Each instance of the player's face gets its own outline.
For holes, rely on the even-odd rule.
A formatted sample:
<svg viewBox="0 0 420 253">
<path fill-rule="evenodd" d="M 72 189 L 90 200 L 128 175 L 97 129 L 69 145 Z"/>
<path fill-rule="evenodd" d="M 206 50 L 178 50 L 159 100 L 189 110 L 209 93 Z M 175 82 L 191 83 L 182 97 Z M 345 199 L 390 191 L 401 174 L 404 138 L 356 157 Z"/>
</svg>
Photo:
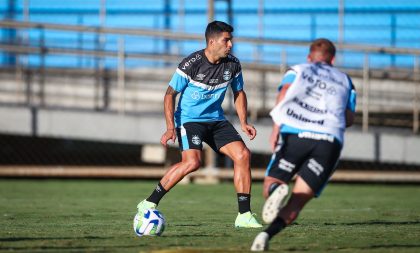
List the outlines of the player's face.
<svg viewBox="0 0 420 253">
<path fill-rule="evenodd" d="M 225 58 L 231 50 L 233 45 L 232 41 L 232 37 L 231 33 L 227 32 L 223 32 L 220 36 L 215 38 L 214 41 L 214 51 L 217 56 L 221 58 Z"/>
</svg>

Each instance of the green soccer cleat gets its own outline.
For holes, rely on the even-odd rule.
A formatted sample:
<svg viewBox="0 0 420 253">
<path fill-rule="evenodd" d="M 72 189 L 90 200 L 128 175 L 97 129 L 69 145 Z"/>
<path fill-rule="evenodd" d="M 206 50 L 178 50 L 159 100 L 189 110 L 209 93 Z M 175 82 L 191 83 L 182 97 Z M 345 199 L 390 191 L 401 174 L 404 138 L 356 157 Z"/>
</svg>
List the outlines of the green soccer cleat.
<svg viewBox="0 0 420 253">
<path fill-rule="evenodd" d="M 253 251 L 268 251 L 268 247 L 269 237 L 268 233 L 264 232 L 260 232 L 255 238 L 252 245 L 250 250 Z"/>
<path fill-rule="evenodd" d="M 242 214 L 238 213 L 238 215 L 235 221 L 235 227 L 238 228 L 261 228 L 262 226 L 263 225 L 259 223 L 254 216 L 256 215 L 254 214 L 253 214 L 249 211 L 247 212 Z"/>
<path fill-rule="evenodd" d="M 155 209 L 157 205 L 155 203 L 148 201 L 145 199 L 143 200 L 137 205 L 138 213 L 141 216 L 143 216 L 145 210 L 148 209 Z"/>
</svg>

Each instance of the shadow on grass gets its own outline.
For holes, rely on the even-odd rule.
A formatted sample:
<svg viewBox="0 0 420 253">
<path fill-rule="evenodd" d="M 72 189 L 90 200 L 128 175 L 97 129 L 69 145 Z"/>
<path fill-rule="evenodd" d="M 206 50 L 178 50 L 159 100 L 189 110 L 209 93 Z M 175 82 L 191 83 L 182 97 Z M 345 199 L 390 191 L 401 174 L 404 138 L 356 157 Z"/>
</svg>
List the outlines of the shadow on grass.
<svg viewBox="0 0 420 253">
<path fill-rule="evenodd" d="M 359 222 L 340 223 L 324 223 L 324 225 L 328 226 L 347 225 L 345 226 L 358 225 L 419 225 L 420 223 L 420 221 L 387 221 L 375 220 L 371 220 L 373 221 Z"/>
<path fill-rule="evenodd" d="M 222 238 L 230 237 L 230 235 L 228 234 L 215 234 L 211 233 L 213 234 L 172 234 L 167 236 L 172 238 L 177 237 L 182 238 L 195 237 L 224 237 Z"/>
<path fill-rule="evenodd" d="M 84 237 L 18 237 L 4 238 L 0 238 L 0 242 L 7 242 L 26 241 L 35 241 L 54 240 L 68 240 L 91 239 L 110 239 L 114 237 L 108 237 L 90 236 L 86 236 Z"/>
<path fill-rule="evenodd" d="M 245 252 L 243 250 L 229 249 L 209 249 L 199 248 L 195 249 L 185 248 L 182 248 L 178 249 L 166 249 L 147 251 L 149 253 L 223 253 L 227 252 L 232 253 L 241 253 Z M 146 251 L 140 251 L 140 253 L 146 253 Z"/>
<path fill-rule="evenodd" d="M 111 246 L 107 245 L 108 246 L 30 246 L 24 247 L 26 246 L 10 247 L 0 247 L 0 250 L 5 250 L 17 252 L 18 251 L 26 251 L 24 252 L 30 251 L 28 252 L 40 251 L 51 250 L 55 252 L 63 252 L 68 251 L 75 252 L 87 252 L 91 251 L 106 252 L 110 251 L 114 252 L 116 248 L 117 249 L 123 249 L 138 248 L 141 246 L 137 245 L 115 245 Z"/>
<path fill-rule="evenodd" d="M 344 247 L 330 248 L 326 250 L 335 252 L 339 250 L 341 251 L 342 250 L 350 251 L 355 249 L 362 250 L 368 250 L 368 252 L 370 252 L 369 250 L 388 249 L 388 250 L 391 249 L 395 250 L 400 249 L 411 249 L 420 248 L 420 244 L 385 244 L 381 245 L 373 245 L 358 247 Z M 296 251 L 296 249 L 291 249 L 293 250 L 287 249 L 287 251 Z M 398 252 L 400 251 L 395 251 Z"/>
<path fill-rule="evenodd" d="M 199 227 L 203 225 L 201 224 L 171 224 L 171 226 L 178 227 L 191 227 L 189 226 L 194 227 Z"/>
<path fill-rule="evenodd" d="M 366 247 L 361 247 L 361 249 L 373 249 L 388 248 L 386 249 L 393 248 L 420 248 L 420 244 L 416 244 L 412 245 L 408 244 L 391 244 L 387 245 L 373 245 Z"/>
</svg>

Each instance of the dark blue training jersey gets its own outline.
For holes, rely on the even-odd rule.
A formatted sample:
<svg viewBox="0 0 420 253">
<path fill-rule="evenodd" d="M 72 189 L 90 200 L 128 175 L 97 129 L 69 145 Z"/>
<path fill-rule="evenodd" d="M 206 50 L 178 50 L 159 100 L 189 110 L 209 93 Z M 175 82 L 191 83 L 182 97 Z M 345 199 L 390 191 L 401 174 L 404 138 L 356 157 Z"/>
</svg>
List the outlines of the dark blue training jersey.
<svg viewBox="0 0 420 253">
<path fill-rule="evenodd" d="M 175 122 L 178 127 L 187 122 L 205 122 L 225 120 L 222 104 L 228 85 L 234 93 L 243 89 L 243 81 L 240 62 L 237 58 L 230 54 L 225 58 L 223 58 L 219 64 L 211 64 L 206 57 L 203 49 L 193 53 L 184 59 L 180 63 L 169 84 L 173 89 L 180 93 L 180 96 L 177 109 L 175 113 Z"/>
</svg>

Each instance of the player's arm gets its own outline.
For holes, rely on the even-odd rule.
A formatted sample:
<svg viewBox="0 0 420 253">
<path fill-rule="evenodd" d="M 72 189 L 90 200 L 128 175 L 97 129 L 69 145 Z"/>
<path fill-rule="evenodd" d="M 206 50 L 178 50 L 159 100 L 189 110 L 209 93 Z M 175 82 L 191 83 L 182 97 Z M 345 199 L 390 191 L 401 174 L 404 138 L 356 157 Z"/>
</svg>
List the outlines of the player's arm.
<svg viewBox="0 0 420 253">
<path fill-rule="evenodd" d="M 353 125 L 354 121 L 355 113 L 352 111 L 348 109 L 346 109 L 346 127 L 349 127 Z"/>
<path fill-rule="evenodd" d="M 169 86 L 165 94 L 164 99 L 164 112 L 166 123 L 166 128 L 167 126 L 166 132 L 162 135 L 161 140 L 161 144 L 165 146 L 166 146 L 168 141 L 171 140 L 173 141 L 171 142 L 175 142 L 176 138 L 176 133 L 174 119 L 174 112 L 176 95 L 179 93 L 175 90 L 170 86 Z"/>
<path fill-rule="evenodd" d="M 270 137 L 269 141 L 271 149 L 274 151 L 274 150 L 277 145 L 279 137 L 279 132 L 280 126 L 275 123 L 273 123 L 272 131 Z M 291 84 L 287 83 L 289 84 L 286 84 L 282 85 L 281 90 L 277 93 L 276 104 L 277 106 L 280 102 L 281 103 L 285 96 L 287 91 Z"/>
<path fill-rule="evenodd" d="M 176 132 L 174 120 L 175 102 L 177 94 L 181 92 L 186 88 L 189 81 L 188 76 L 185 72 L 181 71 L 178 67 L 169 83 L 169 87 L 168 87 L 164 97 L 164 112 L 166 123 L 167 129 L 161 138 L 161 144 L 166 147 L 168 141 L 171 140 L 175 143 L 176 137 Z M 180 66 L 183 63 L 181 62 Z"/>
<path fill-rule="evenodd" d="M 256 130 L 253 125 L 248 124 L 247 119 L 247 98 L 246 94 L 243 90 L 239 90 L 234 93 L 234 100 L 235 106 L 240 122 L 242 131 L 252 140 L 255 138 L 256 134 Z"/>
<path fill-rule="evenodd" d="M 276 105 L 277 105 L 282 102 L 287 92 L 287 91 L 293 82 L 296 76 L 296 72 L 294 70 L 290 69 L 285 73 L 285 74 L 283 79 L 278 89 L 278 91 L 276 99 Z M 275 123 L 273 123 L 272 132 L 269 140 L 270 146 L 273 151 L 276 147 L 279 139 L 279 132 L 280 126 Z"/>
<path fill-rule="evenodd" d="M 347 106 L 345 114 L 346 118 L 346 127 L 349 127 L 353 125 L 355 116 L 356 104 L 356 100 L 357 94 L 354 86 L 350 78 L 348 77 L 351 87 L 349 95 L 349 100 L 348 98 Z"/>
<path fill-rule="evenodd" d="M 244 133 L 252 140 L 255 138 L 256 134 L 257 133 L 255 127 L 247 123 L 247 97 L 245 92 L 244 91 L 244 83 L 241 68 L 239 64 L 238 66 L 237 73 L 233 79 L 231 86 L 234 96 L 235 109 L 236 109 L 241 124 L 241 128 Z"/>
</svg>

